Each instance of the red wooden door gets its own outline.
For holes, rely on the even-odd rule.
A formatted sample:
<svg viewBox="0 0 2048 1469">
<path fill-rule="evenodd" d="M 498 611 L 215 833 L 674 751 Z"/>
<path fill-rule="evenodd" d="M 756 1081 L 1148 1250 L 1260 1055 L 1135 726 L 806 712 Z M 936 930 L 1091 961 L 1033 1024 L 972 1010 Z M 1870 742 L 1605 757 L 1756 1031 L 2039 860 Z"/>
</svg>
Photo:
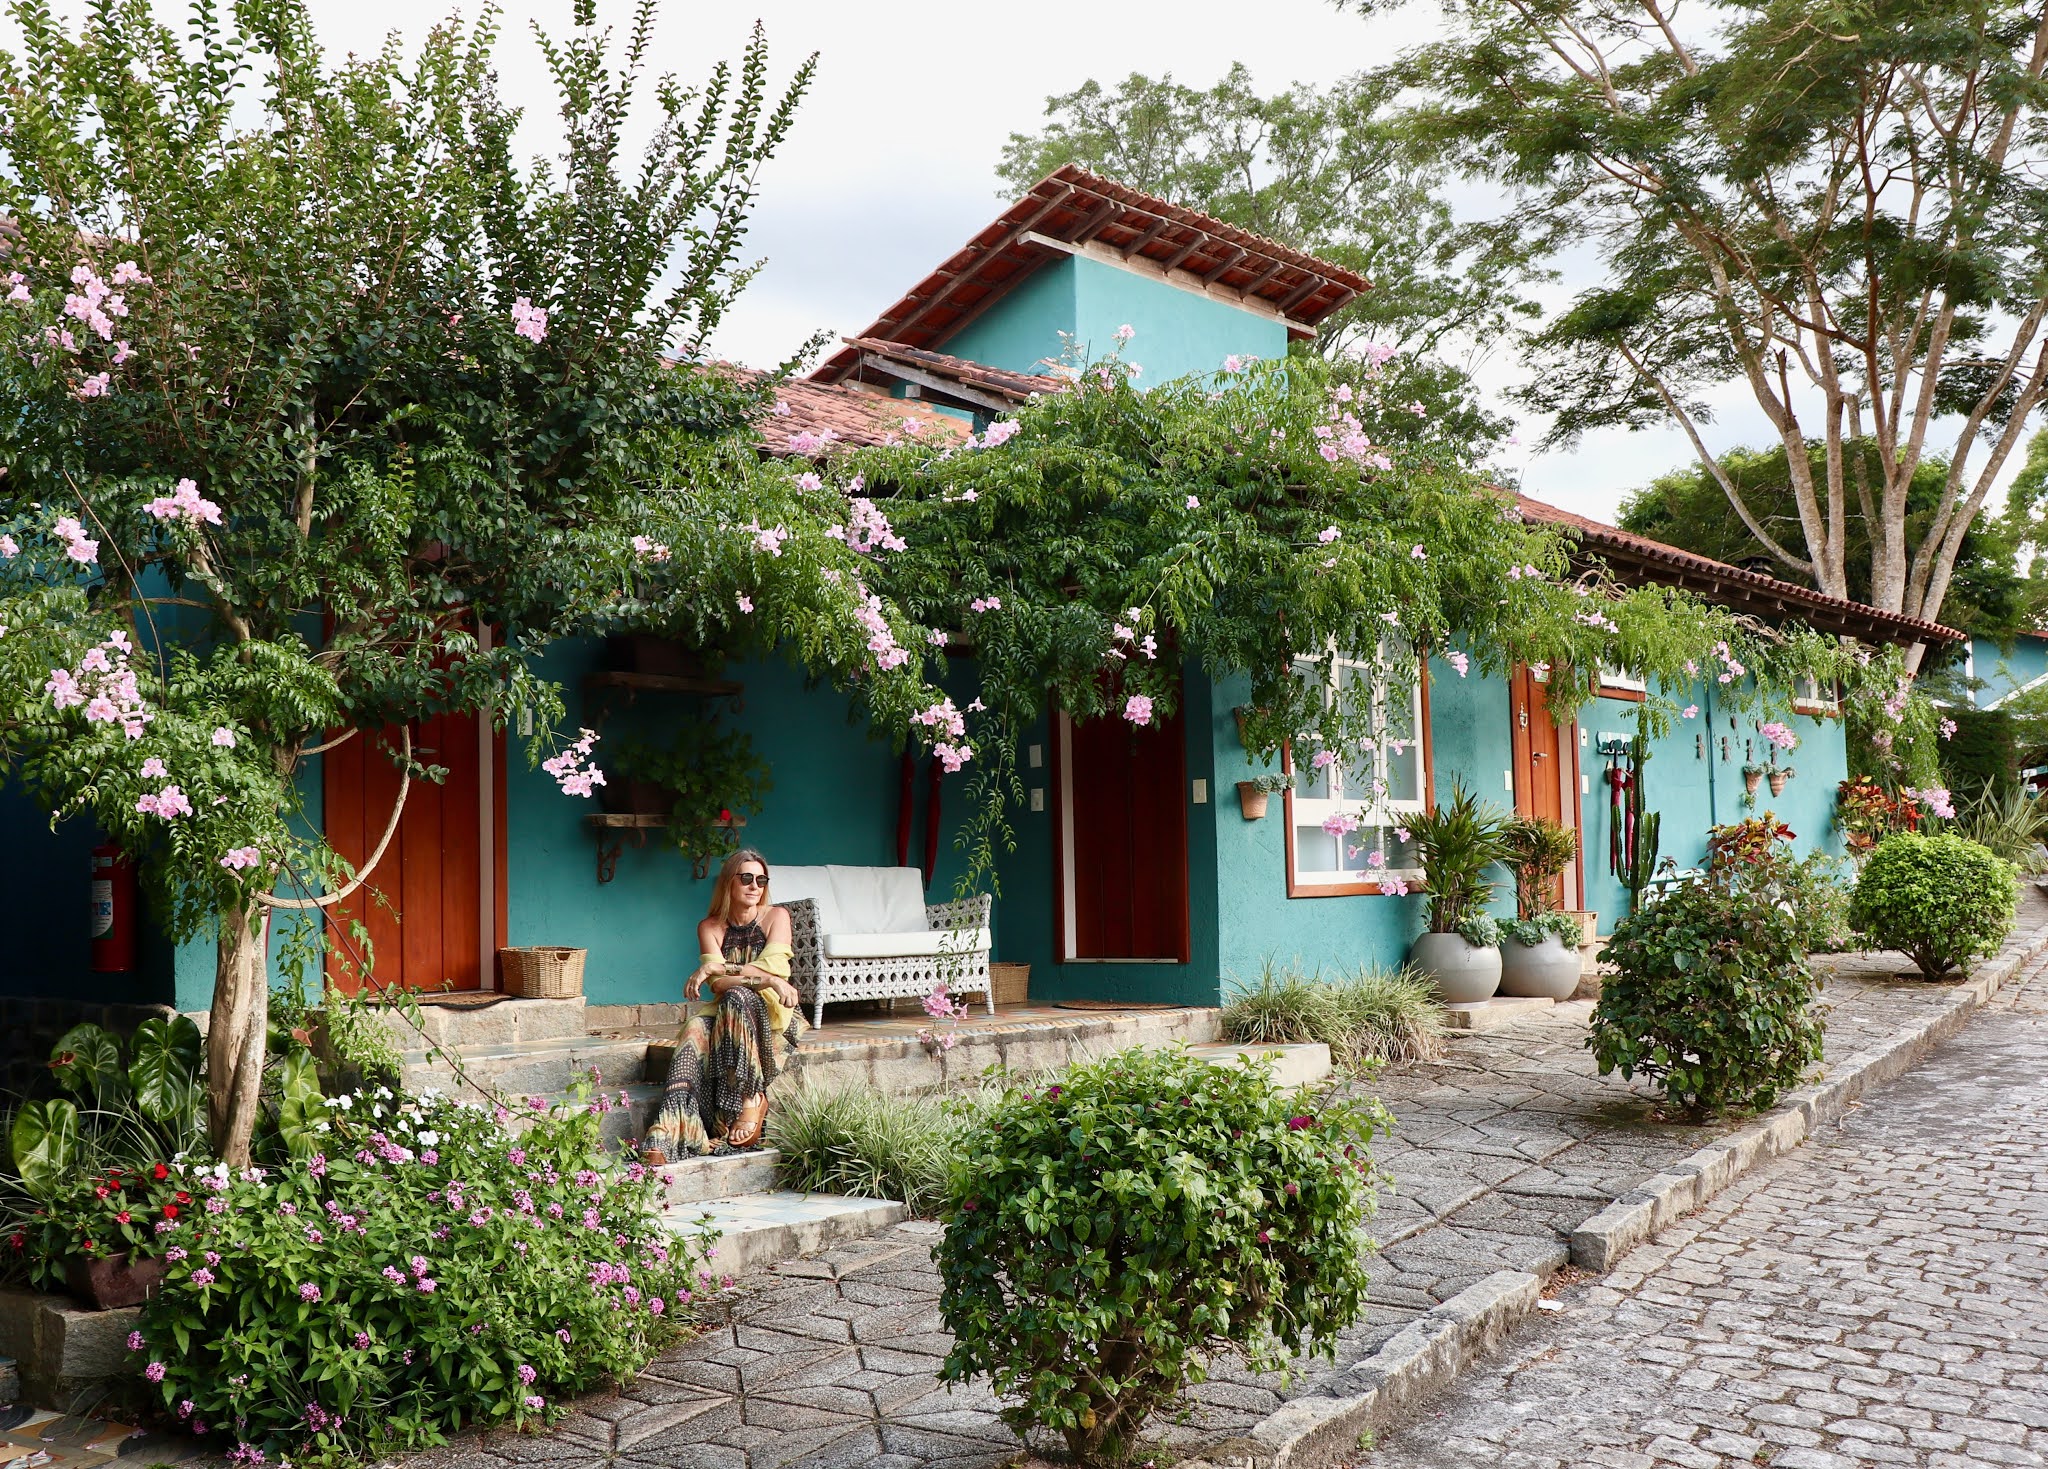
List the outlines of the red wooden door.
<svg viewBox="0 0 2048 1469">
<path fill-rule="evenodd" d="M 487 834 L 503 832 L 498 789 L 490 790 L 491 820 L 486 822 L 485 759 L 475 715 L 441 715 L 415 725 L 414 748 L 421 763 L 447 768 L 445 782 L 412 781 L 393 841 L 362 888 L 329 913 L 341 954 L 329 955 L 329 980 L 351 991 L 361 982 L 352 922 L 361 922 L 370 935 L 373 972 L 377 986 L 426 990 L 483 988 L 502 923 L 495 916 L 504 892 L 497 850 L 485 855 Z M 398 792 L 399 774 L 387 751 L 400 748 L 397 730 L 356 736 L 322 756 L 327 838 L 338 854 L 360 867 L 382 836 Z M 493 736 L 493 757 L 502 748 L 502 737 Z M 502 761 L 489 760 L 494 775 Z"/>
<path fill-rule="evenodd" d="M 1519 816 L 1543 818 L 1566 825 L 1563 800 L 1566 773 L 1562 767 L 1572 752 L 1553 720 L 1547 698 L 1547 686 L 1527 666 L 1517 668 L 1511 681 L 1512 731 L 1516 811 Z M 1562 874 L 1556 879 L 1552 896 L 1556 906 L 1565 906 L 1565 880 Z"/>
<path fill-rule="evenodd" d="M 1068 914 L 1067 958 L 1189 961 L 1187 846 L 1184 723 L 1179 712 L 1169 719 L 1139 728 L 1111 715 L 1068 727 L 1063 763 L 1061 890 Z"/>
</svg>

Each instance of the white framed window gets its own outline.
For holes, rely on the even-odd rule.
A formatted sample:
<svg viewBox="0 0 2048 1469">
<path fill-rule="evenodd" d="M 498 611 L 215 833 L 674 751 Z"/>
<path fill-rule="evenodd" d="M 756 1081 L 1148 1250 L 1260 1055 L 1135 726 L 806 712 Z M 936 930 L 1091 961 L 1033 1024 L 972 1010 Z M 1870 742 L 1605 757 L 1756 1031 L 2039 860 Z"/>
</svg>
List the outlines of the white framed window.
<svg viewBox="0 0 2048 1469">
<path fill-rule="evenodd" d="M 1600 673 L 1600 696 L 1626 699 L 1639 701 L 1646 697 L 1648 685 L 1646 677 L 1637 673 L 1603 664 Z"/>
<path fill-rule="evenodd" d="M 1794 686 L 1793 705 L 1795 712 L 1810 715 L 1831 715 L 1839 712 L 1839 700 L 1833 686 L 1823 686 L 1815 675 L 1807 674 L 1799 677 Z"/>
<path fill-rule="evenodd" d="M 1405 839 L 1405 818 L 1428 808 L 1427 696 L 1418 659 L 1411 677 L 1387 677 L 1387 665 L 1403 654 L 1389 647 L 1379 663 L 1339 654 L 1326 667 L 1307 661 L 1297 663 L 1297 676 L 1322 682 L 1325 707 L 1369 701 L 1371 731 L 1350 749 L 1328 753 L 1290 746 L 1287 756 L 1292 783 L 1287 793 L 1289 896 L 1379 892 L 1381 879 L 1392 875 L 1412 884 L 1422 877 L 1412 842 Z M 1349 817 L 1360 821 L 1355 830 L 1330 829 Z"/>
</svg>

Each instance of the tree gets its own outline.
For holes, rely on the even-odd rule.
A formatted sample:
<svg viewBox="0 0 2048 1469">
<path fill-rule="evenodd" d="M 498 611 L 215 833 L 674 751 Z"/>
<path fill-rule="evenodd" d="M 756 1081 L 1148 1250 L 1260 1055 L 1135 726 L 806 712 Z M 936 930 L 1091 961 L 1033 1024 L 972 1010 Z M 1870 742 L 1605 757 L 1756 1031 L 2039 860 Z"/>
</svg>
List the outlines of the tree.
<svg viewBox="0 0 2048 1469">
<path fill-rule="evenodd" d="M 746 587 L 801 580 L 809 649 L 834 667 L 861 669 L 885 703 L 909 675 L 871 664 L 866 595 L 817 575 L 836 551 L 817 524 L 799 528 L 806 555 L 769 558 L 746 508 L 761 390 L 697 365 L 692 354 L 747 276 L 737 257 L 759 165 L 783 139 L 812 71 L 807 61 L 777 99 L 758 27 L 738 67 L 721 63 L 694 89 L 661 77 L 641 118 L 654 6 L 638 5 L 616 68 L 588 0 L 565 39 L 542 38 L 567 139 L 558 161 L 522 169 L 510 150 L 519 115 L 495 94 L 495 19 L 434 28 L 408 63 L 398 45 L 330 67 L 317 50 L 304 0 L 244 0 L 228 19 L 197 3 L 184 41 L 140 0 L 104 0 L 73 35 L 35 0 L 15 0 L 20 52 L 0 58 L 0 292 L 1 459 L 9 498 L 1 518 L 0 765 L 60 818 L 86 813 L 139 858 L 172 937 L 218 933 L 208 1063 L 212 1145 L 231 1164 L 247 1160 L 264 1062 L 271 915 L 331 907 L 369 876 L 401 814 L 355 873 L 298 823 L 294 777 L 319 750 L 395 727 L 402 786 L 440 774 L 414 756 L 405 722 L 443 711 L 535 710 L 544 733 L 562 709 L 527 660 L 556 636 L 629 618 L 744 622 Z M 549 764 L 571 792 L 590 792 L 587 740 Z M 798 491 L 776 470 L 771 505 L 799 514 Z"/>
<path fill-rule="evenodd" d="M 1852 0 L 1820 12 L 1795 0 L 1738 0 L 1694 24 L 1664 0 L 1538 4 L 1525 0 L 1450 0 L 1448 38 L 1410 52 L 1392 73 L 1419 90 L 1404 125 L 1443 164 L 1511 188 L 1514 208 L 1499 222 L 1529 247 L 1595 246 L 1607 275 L 1536 333 L 1527 404 L 1555 416 L 1550 441 L 1568 443 L 1590 428 L 1676 420 L 1742 521 L 1776 560 L 1835 596 L 1852 596 L 1853 519 L 1869 526 L 1867 600 L 1885 610 L 1938 620 L 1968 533 L 2048 388 L 2048 222 L 2040 176 L 2048 12 L 2010 0 L 1931 6 L 1912 0 Z M 1705 446 L 1709 391 L 1734 380 L 1755 398 L 1787 451 L 1797 535 L 1779 535 Z M 1917 474 L 1930 459 L 1947 466 L 1936 502 L 1923 518 L 1908 509 Z M 1385 10 L 1401 0 L 1358 0 L 1362 12 Z M 1867 438 L 1871 459 L 1848 447 Z"/>
<path fill-rule="evenodd" d="M 1359 272 L 1374 286 L 1322 325 L 1316 347 L 1327 356 L 1353 352 L 1368 342 L 1403 354 L 1391 368 L 1401 400 L 1421 400 L 1439 417 L 1456 417 L 1460 435 L 1473 442 L 1497 441 L 1509 431 L 1507 422 L 1479 408 L 1468 369 L 1511 325 L 1536 309 L 1520 293 L 1530 274 L 1527 254 L 1507 231 L 1458 221 L 1430 173 L 1417 166 L 1389 121 L 1396 88 L 1386 78 L 1360 74 L 1323 89 L 1302 84 L 1266 98 L 1256 93 L 1248 70 L 1240 63 L 1206 91 L 1134 73 L 1112 92 L 1093 80 L 1046 101 L 1044 130 L 1011 135 L 997 171 L 1009 190 L 1022 193 L 1055 169 L 1070 163 Z"/>
<path fill-rule="evenodd" d="M 1667 473 L 1625 498 L 1618 520 L 1627 531 L 1813 587 L 1811 575 L 1778 564 L 1735 511 L 1716 477 L 1694 464 Z M 2044 587 L 2019 571 L 2019 557 L 2027 531 L 2005 515 L 1980 517 L 1965 536 L 1944 612 L 1944 621 L 1973 634 L 2003 641 L 2035 626 L 2042 614 Z M 1767 530 L 1781 540 L 1798 536 L 1797 510 L 1782 447 L 1730 450 L 1717 457 L 1718 467 Z M 1909 528 L 1921 527 L 1937 508 L 1948 465 L 1932 456 L 1920 464 L 1906 498 Z M 1846 560 L 1850 596 L 1867 603 L 1871 529 L 1858 510 L 1847 519 Z M 1877 473 L 1875 448 L 1866 440 L 1847 448 L 1866 459 L 1869 473 Z M 1810 473 L 1825 474 L 1823 445 L 1809 445 Z"/>
</svg>

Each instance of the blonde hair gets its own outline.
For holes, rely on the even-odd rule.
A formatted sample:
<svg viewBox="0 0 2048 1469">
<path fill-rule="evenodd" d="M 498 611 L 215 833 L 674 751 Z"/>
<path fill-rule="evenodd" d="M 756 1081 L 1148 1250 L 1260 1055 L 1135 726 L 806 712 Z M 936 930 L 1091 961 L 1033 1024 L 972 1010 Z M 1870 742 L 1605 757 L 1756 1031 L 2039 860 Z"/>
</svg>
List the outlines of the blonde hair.
<svg viewBox="0 0 2048 1469">
<path fill-rule="evenodd" d="M 721 866 L 706 917 L 729 924 L 734 878 L 745 864 L 751 862 L 760 864 L 764 878 L 770 874 L 769 864 L 759 851 L 749 848 L 741 848 L 730 855 Z M 761 890 L 760 907 L 764 911 L 769 906 L 768 887 L 764 882 Z"/>
</svg>

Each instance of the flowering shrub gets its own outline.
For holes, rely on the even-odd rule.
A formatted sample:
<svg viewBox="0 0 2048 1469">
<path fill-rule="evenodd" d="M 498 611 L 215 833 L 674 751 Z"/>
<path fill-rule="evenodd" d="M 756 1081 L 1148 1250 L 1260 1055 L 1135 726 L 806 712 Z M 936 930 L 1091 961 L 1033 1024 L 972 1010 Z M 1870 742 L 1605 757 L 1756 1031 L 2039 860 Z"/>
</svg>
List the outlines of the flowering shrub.
<svg viewBox="0 0 2048 1469">
<path fill-rule="evenodd" d="M 547 1111 L 533 1098 L 530 1126 L 515 1131 L 506 1113 L 436 1097 L 401 1102 L 382 1090 L 373 1098 L 339 1098 L 313 1132 L 325 1149 L 275 1170 L 194 1169 L 180 1185 L 202 1202 L 183 1213 L 165 1255 L 170 1269 L 130 1345 L 166 1409 L 244 1464 L 267 1456 L 332 1462 L 434 1444 L 458 1426 L 544 1421 L 554 1399 L 633 1372 L 683 1331 L 677 1314 L 711 1283 L 700 1262 L 703 1239 L 676 1239 L 659 1222 L 660 1179 L 634 1163 L 617 1172 L 603 1166 L 596 1105 Z"/>
<path fill-rule="evenodd" d="M 1850 891 L 1840 875 L 1845 860 L 1816 851 L 1795 859 L 1789 846 L 1797 834 L 1768 810 L 1761 816 L 1711 828 L 1707 840 L 1708 869 L 1734 883 L 1750 887 L 1791 915 L 1797 927 L 1800 945 L 1808 952 L 1833 951 L 1846 947 L 1850 937 L 1848 918 Z"/>
<path fill-rule="evenodd" d="M 1759 886 L 1722 871 L 1684 884 L 1619 923 L 1603 956 L 1616 970 L 1605 980 L 1587 1040 L 1602 1075 L 1647 1076 L 1690 1121 L 1699 1121 L 1727 1110 L 1765 1108 L 1820 1058 L 1823 1029 L 1815 979 L 1806 962 L 1799 926 Z"/>
<path fill-rule="evenodd" d="M 1866 776 L 1843 780 L 1838 786 L 1836 822 L 1853 852 L 1868 852 L 1892 832 L 1916 830 L 1922 817 L 1920 806 L 1910 792 L 1893 793 L 1877 782 Z"/>
<path fill-rule="evenodd" d="M 1280 1090 L 1262 1068 L 1210 1065 L 1185 1053 L 1132 1050 L 1068 1069 L 1052 1084 L 1012 1085 L 990 1108 L 953 1163 L 938 1259 L 943 1285 L 941 1310 L 957 1341 L 940 1372 L 950 1382 L 985 1375 L 1011 1403 L 1002 1414 L 1019 1432 L 1037 1424 L 1058 1430 L 1083 1462 L 1121 1460 L 1150 1413 L 1173 1402 L 1217 1354 L 1241 1354 L 1259 1369 L 1277 1367 L 1302 1350 L 1326 1351 L 1363 1310 L 1367 1282 L 1357 1230 L 1374 1205 L 1368 1142 L 1391 1122 L 1377 1103 L 1334 1102 L 1312 1113 L 1300 1093 Z"/>
<path fill-rule="evenodd" d="M 1879 946 L 1906 951 L 1924 976 L 1936 979 L 1974 959 L 1994 955 L 2012 928 L 2016 909 L 2016 867 L 1976 843 L 1952 834 L 1930 836 L 1904 831 L 1885 838 L 1865 864 L 1856 886 L 1849 916 L 1852 925 Z"/>
</svg>

